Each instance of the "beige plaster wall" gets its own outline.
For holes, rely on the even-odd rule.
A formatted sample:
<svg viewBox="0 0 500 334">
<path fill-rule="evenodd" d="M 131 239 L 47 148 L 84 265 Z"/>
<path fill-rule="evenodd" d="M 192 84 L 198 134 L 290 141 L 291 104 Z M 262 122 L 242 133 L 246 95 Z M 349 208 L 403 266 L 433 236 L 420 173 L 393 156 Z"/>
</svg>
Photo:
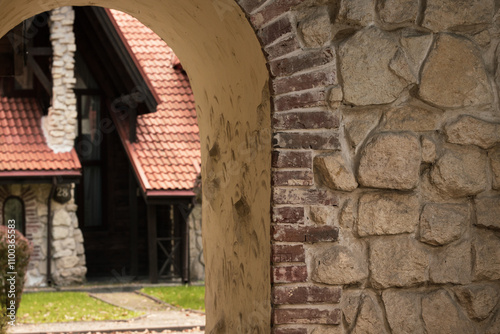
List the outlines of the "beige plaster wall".
<svg viewBox="0 0 500 334">
<path fill-rule="evenodd" d="M 270 216 L 270 111 L 268 81 L 268 73 L 260 45 L 253 30 L 239 7 L 231 0 L 208 1 L 200 0 L 177 1 L 173 0 L 154 1 L 112 0 L 93 1 L 75 0 L 48 1 L 40 0 L 0 0 L 0 37 L 21 21 L 41 12 L 58 7 L 70 5 L 96 5 L 121 10 L 133 15 L 160 35 L 176 52 L 190 76 L 197 106 L 201 137 L 204 197 L 203 230 L 206 267 L 206 281 L 207 333 L 268 333 L 270 326 Z"/>
</svg>

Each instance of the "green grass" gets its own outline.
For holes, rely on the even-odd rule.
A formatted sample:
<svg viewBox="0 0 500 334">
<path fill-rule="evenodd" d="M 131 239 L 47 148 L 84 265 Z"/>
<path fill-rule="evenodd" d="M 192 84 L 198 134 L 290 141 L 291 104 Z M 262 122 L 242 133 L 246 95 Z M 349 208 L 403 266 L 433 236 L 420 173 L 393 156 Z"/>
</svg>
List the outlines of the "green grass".
<svg viewBox="0 0 500 334">
<path fill-rule="evenodd" d="M 204 302 L 205 290 L 205 286 L 190 286 L 186 285 L 184 286 L 162 287 L 149 287 L 139 290 L 144 293 L 157 298 L 167 303 L 180 308 L 205 311 L 205 306 Z"/>
<path fill-rule="evenodd" d="M 23 294 L 20 307 L 17 313 L 17 323 L 42 323 L 59 322 L 82 321 L 111 320 L 129 319 L 141 315 L 142 313 L 129 311 L 125 309 L 113 306 L 88 296 L 86 292 L 40 292 Z"/>
</svg>

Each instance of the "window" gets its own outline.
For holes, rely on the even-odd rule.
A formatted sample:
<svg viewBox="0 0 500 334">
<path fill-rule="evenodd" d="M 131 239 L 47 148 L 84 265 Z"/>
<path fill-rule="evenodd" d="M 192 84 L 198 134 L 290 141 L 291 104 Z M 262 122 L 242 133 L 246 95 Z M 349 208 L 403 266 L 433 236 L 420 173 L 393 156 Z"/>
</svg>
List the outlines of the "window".
<svg viewBox="0 0 500 334">
<path fill-rule="evenodd" d="M 78 136 L 76 139 L 76 146 L 82 166 L 83 172 L 83 178 L 76 195 L 78 204 L 81 208 L 83 225 L 87 227 L 96 226 L 102 226 L 102 185 L 103 181 L 102 168 L 103 161 L 102 156 L 103 135 L 98 126 L 101 120 L 101 96 L 95 95 L 78 90 L 77 95 L 79 116 L 78 127 Z"/>
<path fill-rule="evenodd" d="M 25 232 L 24 211 L 24 207 L 23 203 L 21 199 L 17 197 L 10 197 L 5 200 L 3 207 L 3 224 L 6 225 L 9 220 L 15 220 L 15 225 L 17 230 L 21 232 L 24 236 Z"/>
</svg>

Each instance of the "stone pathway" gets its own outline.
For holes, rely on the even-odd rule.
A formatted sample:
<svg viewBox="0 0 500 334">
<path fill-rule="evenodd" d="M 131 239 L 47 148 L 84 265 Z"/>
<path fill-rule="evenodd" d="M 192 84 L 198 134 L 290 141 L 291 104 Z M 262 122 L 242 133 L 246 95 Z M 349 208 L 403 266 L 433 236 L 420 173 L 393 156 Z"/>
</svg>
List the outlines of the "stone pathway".
<svg viewBox="0 0 500 334">
<path fill-rule="evenodd" d="M 154 312 L 162 312 L 167 311 L 173 308 L 166 305 L 162 304 L 144 296 L 134 292 L 107 292 L 105 293 L 91 293 L 88 295 L 95 298 L 110 304 L 127 309 L 131 311 Z"/>
<path fill-rule="evenodd" d="M 199 328 L 204 328 L 205 322 L 205 314 L 177 309 L 165 304 L 160 303 L 152 299 L 133 292 L 106 292 L 104 293 L 89 293 L 90 296 L 101 300 L 110 304 L 134 311 L 146 312 L 146 314 L 140 317 L 128 320 L 114 321 L 74 322 L 54 323 L 31 325 L 19 325 L 9 330 L 9 333 L 14 333 L 19 334 L 24 333 L 28 334 L 43 333 L 90 333 L 88 332 L 112 333 L 116 332 L 125 333 L 141 332 L 142 334 L 158 332 L 165 333 L 172 333 L 187 332 L 197 334 L 201 334 L 205 333 Z"/>
</svg>

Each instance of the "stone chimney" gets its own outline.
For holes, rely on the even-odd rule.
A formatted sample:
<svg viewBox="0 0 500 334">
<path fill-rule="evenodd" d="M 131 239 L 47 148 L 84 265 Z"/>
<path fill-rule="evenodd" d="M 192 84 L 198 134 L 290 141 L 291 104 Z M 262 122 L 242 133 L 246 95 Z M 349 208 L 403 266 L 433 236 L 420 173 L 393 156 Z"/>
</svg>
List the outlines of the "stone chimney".
<svg viewBox="0 0 500 334">
<path fill-rule="evenodd" d="M 42 119 L 42 126 L 48 146 L 56 153 L 69 151 L 73 148 L 76 135 L 77 123 L 77 101 L 73 89 L 76 83 L 74 72 L 74 65 L 75 61 L 74 54 L 76 50 L 75 38 L 73 30 L 73 26 L 75 14 L 72 7 L 62 7 L 52 11 L 49 20 L 52 46 L 53 52 L 52 71 L 53 87 L 52 102 L 47 116 Z"/>
</svg>

